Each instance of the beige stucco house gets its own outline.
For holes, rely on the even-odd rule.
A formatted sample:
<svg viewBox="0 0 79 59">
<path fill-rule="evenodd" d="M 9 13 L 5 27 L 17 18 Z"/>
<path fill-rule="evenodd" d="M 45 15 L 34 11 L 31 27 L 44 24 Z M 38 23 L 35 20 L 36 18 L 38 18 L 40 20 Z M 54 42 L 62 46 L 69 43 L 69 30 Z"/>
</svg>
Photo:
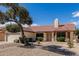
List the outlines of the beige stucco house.
<svg viewBox="0 0 79 59">
<path fill-rule="evenodd" d="M 53 42 L 51 41 L 56 41 L 57 37 L 58 37 L 58 33 L 64 32 L 62 33 L 64 33 L 65 41 L 67 41 L 67 39 L 75 40 L 75 25 L 71 23 L 63 24 L 63 25 L 59 23 L 58 19 L 56 19 L 53 23 L 53 24 L 46 26 L 34 26 L 28 27 L 24 27 L 24 32 L 26 36 L 26 37 L 30 37 L 34 39 L 35 40 L 37 36 L 41 34 L 43 38 L 43 41 L 48 41 Z M 14 42 L 14 40 L 19 38 L 21 36 L 20 32 L 18 33 L 11 33 L 7 32 L 4 28 L 0 28 L 0 41 L 13 42 Z"/>
</svg>

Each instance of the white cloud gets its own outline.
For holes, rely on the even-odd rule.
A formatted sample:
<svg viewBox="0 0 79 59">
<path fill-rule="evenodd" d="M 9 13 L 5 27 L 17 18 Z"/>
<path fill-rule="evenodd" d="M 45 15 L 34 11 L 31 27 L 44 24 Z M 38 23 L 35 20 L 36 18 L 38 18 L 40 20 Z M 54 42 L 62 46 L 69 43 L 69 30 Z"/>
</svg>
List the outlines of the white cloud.
<svg viewBox="0 0 79 59">
<path fill-rule="evenodd" d="M 17 24 L 14 22 L 6 22 L 5 25 L 10 24 Z"/>
<path fill-rule="evenodd" d="M 23 24 L 25 25 L 21 25 L 24 27 L 29 27 L 27 24 Z"/>
<path fill-rule="evenodd" d="M 29 27 L 29 25 L 25 24 L 26 25 L 21 25 L 24 27 Z M 33 26 L 39 26 L 41 25 L 35 24 L 30 25 Z"/>
<path fill-rule="evenodd" d="M 71 22 L 77 26 L 79 25 L 79 20 L 77 21 Z"/>
<path fill-rule="evenodd" d="M 7 22 L 4 24 L 0 24 L 0 27 L 4 27 L 8 24 L 17 24 L 14 22 Z M 21 26 L 25 27 L 29 27 L 29 25 L 25 24 Z M 41 25 L 35 24 L 30 25 L 33 26 L 39 26 Z"/>
<path fill-rule="evenodd" d="M 0 27 L 5 27 L 5 24 L 0 24 Z"/>
<path fill-rule="evenodd" d="M 74 12 L 72 13 L 73 17 L 79 17 L 79 11 Z"/>
<path fill-rule="evenodd" d="M 0 24 L 0 27 L 4 27 L 8 24 L 17 24 L 14 22 L 7 22 L 4 24 Z"/>
<path fill-rule="evenodd" d="M 35 24 L 30 25 L 33 26 L 39 26 L 41 25 Z"/>
</svg>

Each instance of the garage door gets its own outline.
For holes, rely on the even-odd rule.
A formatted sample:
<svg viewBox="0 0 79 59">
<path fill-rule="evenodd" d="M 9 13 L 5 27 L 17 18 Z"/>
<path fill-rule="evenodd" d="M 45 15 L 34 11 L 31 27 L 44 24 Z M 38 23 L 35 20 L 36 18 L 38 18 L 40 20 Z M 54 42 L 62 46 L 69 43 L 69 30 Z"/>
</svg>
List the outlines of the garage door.
<svg viewBox="0 0 79 59">
<path fill-rule="evenodd" d="M 19 39 L 20 35 L 21 34 L 8 34 L 7 37 L 7 41 L 10 42 L 14 42 L 14 40 Z"/>
<path fill-rule="evenodd" d="M 5 41 L 5 32 L 4 31 L 0 31 L 0 41 Z"/>
</svg>

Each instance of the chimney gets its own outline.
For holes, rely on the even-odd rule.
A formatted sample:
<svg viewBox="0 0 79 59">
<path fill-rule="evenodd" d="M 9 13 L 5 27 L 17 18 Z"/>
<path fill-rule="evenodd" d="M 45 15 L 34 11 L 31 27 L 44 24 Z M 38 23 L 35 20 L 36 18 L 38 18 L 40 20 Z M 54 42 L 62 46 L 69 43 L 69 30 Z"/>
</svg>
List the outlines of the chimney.
<svg viewBox="0 0 79 59">
<path fill-rule="evenodd" d="M 59 24 L 58 18 L 57 18 L 54 20 L 54 24 L 53 24 L 55 28 L 58 28 Z"/>
</svg>

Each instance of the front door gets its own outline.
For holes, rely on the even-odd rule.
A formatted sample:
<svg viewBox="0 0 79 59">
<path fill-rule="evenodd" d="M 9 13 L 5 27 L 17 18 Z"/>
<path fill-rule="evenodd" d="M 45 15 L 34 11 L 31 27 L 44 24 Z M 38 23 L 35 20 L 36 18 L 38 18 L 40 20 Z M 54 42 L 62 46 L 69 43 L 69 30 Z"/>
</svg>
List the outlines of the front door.
<svg viewBox="0 0 79 59">
<path fill-rule="evenodd" d="M 47 33 L 47 41 L 52 41 L 52 33 Z"/>
</svg>

